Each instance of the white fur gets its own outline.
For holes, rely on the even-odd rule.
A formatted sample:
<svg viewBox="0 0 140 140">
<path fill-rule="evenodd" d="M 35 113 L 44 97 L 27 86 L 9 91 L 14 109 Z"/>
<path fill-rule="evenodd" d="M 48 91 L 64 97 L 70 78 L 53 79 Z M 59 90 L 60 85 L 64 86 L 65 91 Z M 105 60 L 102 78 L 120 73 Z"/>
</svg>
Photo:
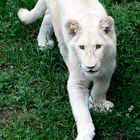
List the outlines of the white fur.
<svg viewBox="0 0 140 140">
<path fill-rule="evenodd" d="M 35 7 L 30 11 L 26 9 L 21 8 L 20 10 L 19 8 L 18 15 L 19 19 L 20 17 L 20 20 L 26 24 L 32 23 L 33 22 L 39 18 L 40 17 L 42 17 L 46 10 L 46 7 L 45 0 L 38 0 L 38 1 Z"/>
<path fill-rule="evenodd" d="M 44 16 L 41 27 L 40 28 L 39 33 L 37 39 L 38 45 L 40 50 L 45 50 L 47 48 L 53 47 L 54 45 L 54 43 L 52 39 L 51 40 L 51 36 L 53 32 L 53 27 L 50 16 L 48 13 L 48 11 L 46 9 L 46 5 L 45 0 L 39 0 L 34 8 L 30 11 L 26 9 L 21 8 L 20 10 L 19 8 L 18 15 L 19 19 L 25 24 L 29 24 L 35 21 L 39 18 L 43 16 L 44 15 Z M 46 40 L 47 37 L 47 42 Z M 43 14 L 45 13 L 45 15 Z"/>
<path fill-rule="evenodd" d="M 42 24 L 39 31 L 38 38 L 37 36 L 38 45 L 40 48 L 40 50 L 44 50 L 49 47 L 49 48 L 54 46 L 54 43 L 52 39 L 51 40 L 51 36 L 53 32 L 53 27 L 50 16 L 48 13 L 46 13 L 43 19 Z M 46 39 L 47 37 L 47 41 L 46 43 Z"/>
<path fill-rule="evenodd" d="M 73 114 L 77 125 L 77 129 L 78 133 L 76 140 L 92 140 L 95 134 L 94 130 L 95 130 L 89 110 L 89 107 L 93 107 L 97 111 L 108 111 L 114 106 L 111 102 L 106 100 L 106 93 L 109 87 L 111 78 L 115 68 L 116 64 L 116 59 L 115 61 L 116 53 L 116 38 L 113 19 L 107 15 L 105 10 L 98 0 L 46 0 L 46 6 L 49 12 L 54 30 L 56 36 L 59 43 L 60 54 L 61 53 L 70 73 L 67 86 L 71 105 Z M 90 82 L 94 83 L 91 92 L 89 89 Z M 34 12 L 41 8 L 45 6 L 41 4 L 38 9 L 34 7 Z M 37 7 L 38 3 L 41 3 L 43 0 L 39 0 L 36 6 Z M 22 17 L 22 14 L 19 16 Z"/>
</svg>

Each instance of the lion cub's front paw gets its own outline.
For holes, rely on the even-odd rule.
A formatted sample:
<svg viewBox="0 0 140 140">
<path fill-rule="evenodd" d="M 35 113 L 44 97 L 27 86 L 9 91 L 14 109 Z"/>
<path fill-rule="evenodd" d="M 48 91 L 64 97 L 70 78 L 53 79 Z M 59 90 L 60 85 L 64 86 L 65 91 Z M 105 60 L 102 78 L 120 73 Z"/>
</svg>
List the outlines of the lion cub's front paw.
<svg viewBox="0 0 140 140">
<path fill-rule="evenodd" d="M 89 137 L 85 136 L 79 136 L 74 140 L 93 140 L 93 137 L 87 136 Z"/>
<path fill-rule="evenodd" d="M 79 133 L 78 131 L 78 135 L 77 138 L 74 140 L 92 140 L 94 138 L 95 134 L 95 128 L 93 124 L 91 124 L 93 123 L 89 124 L 86 126 L 81 127 L 80 129 L 81 129 Z"/>
<path fill-rule="evenodd" d="M 113 107 L 114 107 L 114 104 L 112 102 L 105 100 L 104 101 L 96 102 L 95 103 L 89 102 L 89 108 L 91 108 L 95 110 L 97 112 L 107 112 L 107 111 L 111 112 Z"/>
<path fill-rule="evenodd" d="M 95 133 L 91 133 L 93 134 L 89 134 L 85 135 L 85 134 L 78 135 L 76 139 L 74 140 L 93 140 L 93 139 L 95 135 Z"/>
</svg>

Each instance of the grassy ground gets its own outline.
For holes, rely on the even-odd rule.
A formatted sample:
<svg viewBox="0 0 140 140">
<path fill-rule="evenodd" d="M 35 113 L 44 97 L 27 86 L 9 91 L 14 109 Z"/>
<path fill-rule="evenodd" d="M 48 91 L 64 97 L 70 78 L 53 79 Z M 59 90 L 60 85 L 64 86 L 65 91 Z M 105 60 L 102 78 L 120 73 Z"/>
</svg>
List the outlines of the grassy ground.
<svg viewBox="0 0 140 140">
<path fill-rule="evenodd" d="M 76 126 L 71 112 L 71 108 L 68 100 L 68 96 L 66 88 L 66 83 L 68 75 L 67 70 L 57 47 L 43 52 L 37 50 L 36 38 L 41 21 L 40 20 L 33 24 L 28 26 L 25 26 L 21 24 L 16 15 L 17 11 L 20 7 L 26 7 L 31 9 L 35 3 L 35 1 L 25 0 L 1 0 L 0 3 L 0 140 L 74 140 L 76 133 Z M 115 107 L 112 113 L 104 114 L 98 114 L 92 111 L 91 112 L 94 123 L 96 127 L 96 140 L 140 140 L 140 47 L 140 16 L 140 2 L 133 2 L 124 0 L 123 3 L 116 4 L 113 0 L 108 1 L 102 0 L 106 6 L 109 14 L 113 16 L 115 20 L 118 39 L 118 61 L 117 68 L 114 74 L 108 94 L 109 99 L 114 102 Z M 134 106 L 134 110 L 129 114 L 128 108 L 132 105 Z"/>
</svg>

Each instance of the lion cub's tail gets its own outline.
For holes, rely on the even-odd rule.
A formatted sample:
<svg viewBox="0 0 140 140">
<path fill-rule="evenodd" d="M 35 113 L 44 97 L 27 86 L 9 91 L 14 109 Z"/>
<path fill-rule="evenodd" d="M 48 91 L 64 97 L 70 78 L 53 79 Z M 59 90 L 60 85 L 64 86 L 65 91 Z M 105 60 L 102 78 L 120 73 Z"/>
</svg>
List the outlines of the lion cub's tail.
<svg viewBox="0 0 140 140">
<path fill-rule="evenodd" d="M 26 9 L 21 8 L 20 10 L 19 8 L 18 15 L 19 19 L 25 24 L 29 24 L 35 21 L 39 18 L 42 17 L 46 10 L 47 9 L 45 0 L 38 0 L 38 1 L 33 9 L 30 11 Z"/>
</svg>

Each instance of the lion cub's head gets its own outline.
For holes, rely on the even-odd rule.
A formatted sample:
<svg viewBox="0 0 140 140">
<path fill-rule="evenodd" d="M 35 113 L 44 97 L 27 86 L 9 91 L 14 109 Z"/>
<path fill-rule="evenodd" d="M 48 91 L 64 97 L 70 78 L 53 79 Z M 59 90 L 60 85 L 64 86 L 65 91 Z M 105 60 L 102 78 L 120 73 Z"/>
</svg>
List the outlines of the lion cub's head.
<svg viewBox="0 0 140 140">
<path fill-rule="evenodd" d="M 71 47 L 73 51 L 74 49 L 75 57 L 79 60 L 80 66 L 81 66 L 83 71 L 88 74 L 97 74 L 104 71 L 108 67 L 109 67 L 111 62 L 114 61 L 115 61 L 116 49 L 116 38 L 114 28 L 114 20 L 109 16 L 105 16 L 107 17 L 104 17 L 97 22 L 96 23 L 91 21 L 91 23 L 83 23 L 76 20 L 69 20 L 66 24 L 66 28 L 69 40 L 68 47 Z"/>
</svg>

